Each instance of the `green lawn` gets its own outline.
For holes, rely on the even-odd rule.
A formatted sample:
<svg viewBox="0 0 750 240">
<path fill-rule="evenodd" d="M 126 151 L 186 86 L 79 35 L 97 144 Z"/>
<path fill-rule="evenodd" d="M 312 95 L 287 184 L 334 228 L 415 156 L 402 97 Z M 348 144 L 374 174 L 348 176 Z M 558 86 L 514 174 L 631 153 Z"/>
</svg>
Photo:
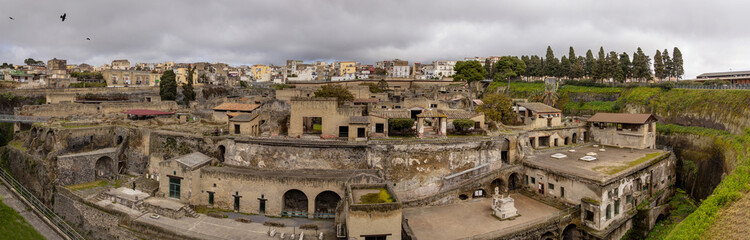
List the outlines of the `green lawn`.
<svg viewBox="0 0 750 240">
<path fill-rule="evenodd" d="M 648 154 L 636 160 L 628 162 L 624 165 L 612 167 L 611 166 L 607 166 L 595 167 L 594 170 L 603 173 L 610 175 L 611 175 L 615 174 L 621 171 L 637 165 L 651 159 L 653 159 L 663 154 L 664 153 L 658 152 L 654 153 Z"/>
<path fill-rule="evenodd" d="M 0 238 L 5 239 L 46 239 L 38 232 L 20 215 L 13 209 L 2 202 L 2 198 L 0 198 Z"/>
<path fill-rule="evenodd" d="M 360 201 L 364 204 L 385 203 L 389 203 L 394 201 L 388 191 L 384 188 L 379 188 L 375 190 L 380 190 L 379 193 L 372 193 L 366 194 L 360 197 Z"/>
<path fill-rule="evenodd" d="M 646 240 L 653 240 L 664 239 L 676 225 L 689 215 L 696 210 L 697 206 L 682 189 L 677 189 L 675 194 L 669 202 L 670 208 L 670 214 L 667 218 L 657 222 L 653 229 L 649 233 Z"/>
</svg>

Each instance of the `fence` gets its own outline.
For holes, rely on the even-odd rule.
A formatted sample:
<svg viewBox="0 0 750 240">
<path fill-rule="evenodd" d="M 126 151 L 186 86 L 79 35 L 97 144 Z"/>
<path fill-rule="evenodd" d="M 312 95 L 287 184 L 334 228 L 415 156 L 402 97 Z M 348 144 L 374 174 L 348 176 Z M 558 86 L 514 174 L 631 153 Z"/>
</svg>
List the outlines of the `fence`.
<svg viewBox="0 0 750 240">
<path fill-rule="evenodd" d="M 0 169 L 0 176 L 8 186 L 26 200 L 26 202 L 33 206 L 41 216 L 39 217 L 45 218 L 47 222 L 53 224 L 57 229 L 59 233 L 63 234 L 65 238 L 75 240 L 79 239 L 83 240 L 84 238 L 69 225 L 51 210 L 48 208 L 39 200 L 34 196 L 8 173 L 4 169 Z"/>
<path fill-rule="evenodd" d="M 674 86 L 674 88 L 687 89 L 694 89 L 715 90 L 750 90 L 750 84 L 733 84 L 731 85 L 678 85 Z"/>
</svg>

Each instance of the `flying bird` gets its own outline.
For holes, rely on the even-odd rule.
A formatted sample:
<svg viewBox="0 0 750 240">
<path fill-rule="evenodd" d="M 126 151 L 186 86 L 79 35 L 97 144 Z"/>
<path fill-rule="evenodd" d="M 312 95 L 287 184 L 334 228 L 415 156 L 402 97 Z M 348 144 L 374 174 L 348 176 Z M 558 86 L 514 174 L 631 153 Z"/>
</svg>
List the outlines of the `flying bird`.
<svg viewBox="0 0 750 240">
<path fill-rule="evenodd" d="M 91 39 L 87 37 L 87 38 L 85 39 L 90 41 Z"/>
<path fill-rule="evenodd" d="M 66 17 L 66 13 L 65 13 L 59 17 L 63 20 L 61 21 L 65 21 Z"/>
<path fill-rule="evenodd" d="M 14 18 L 13 17 L 9 17 L 10 20 L 14 20 Z"/>
</svg>

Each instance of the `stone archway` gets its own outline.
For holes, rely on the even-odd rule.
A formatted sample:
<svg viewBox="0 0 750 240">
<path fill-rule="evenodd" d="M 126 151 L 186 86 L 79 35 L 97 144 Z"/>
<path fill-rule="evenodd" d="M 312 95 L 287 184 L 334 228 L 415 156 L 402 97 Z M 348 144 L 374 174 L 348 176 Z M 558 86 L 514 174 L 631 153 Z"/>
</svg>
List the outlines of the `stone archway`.
<svg viewBox="0 0 750 240">
<path fill-rule="evenodd" d="M 338 204 L 341 201 L 341 197 L 336 193 L 332 191 L 325 191 L 318 194 L 315 199 L 315 218 L 335 218 L 335 211 Z"/>
<path fill-rule="evenodd" d="M 297 217 L 308 217 L 308 199 L 305 193 L 297 189 L 293 189 L 287 191 L 283 196 L 283 203 L 282 216 Z"/>
<path fill-rule="evenodd" d="M 570 225 L 566 226 L 562 233 L 562 239 L 565 240 L 574 240 L 581 239 L 581 237 L 580 233 L 575 224 L 568 224 Z"/>
<path fill-rule="evenodd" d="M 497 178 L 490 183 L 489 194 L 495 194 L 495 189 L 497 188 L 500 194 L 507 192 L 506 184 L 505 183 L 502 179 L 498 178 Z"/>
<path fill-rule="evenodd" d="M 98 159 L 95 164 L 95 178 L 98 179 L 105 178 L 103 179 L 108 179 L 113 176 L 113 171 L 112 169 L 114 160 L 111 158 L 107 156 L 103 156 Z"/>
<path fill-rule="evenodd" d="M 555 240 L 555 235 L 551 232 L 547 232 L 541 236 L 540 240 Z"/>
<path fill-rule="evenodd" d="M 510 191 L 518 189 L 520 186 L 519 182 L 520 180 L 520 176 L 519 174 L 514 172 L 515 173 L 510 174 L 508 178 L 508 191 Z"/>
<path fill-rule="evenodd" d="M 223 145 L 219 145 L 217 150 L 218 154 L 218 159 L 220 162 L 224 162 L 225 161 L 226 147 Z"/>
</svg>

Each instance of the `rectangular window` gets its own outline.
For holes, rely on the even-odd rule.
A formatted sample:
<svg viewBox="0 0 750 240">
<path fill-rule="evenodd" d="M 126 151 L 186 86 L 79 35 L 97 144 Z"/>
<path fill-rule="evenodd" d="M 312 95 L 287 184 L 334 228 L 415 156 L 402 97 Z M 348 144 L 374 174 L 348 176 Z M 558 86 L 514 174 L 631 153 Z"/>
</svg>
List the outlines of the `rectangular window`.
<svg viewBox="0 0 750 240">
<path fill-rule="evenodd" d="M 627 195 L 626 198 L 626 203 L 631 203 L 632 201 L 632 195 Z"/>
<path fill-rule="evenodd" d="M 533 177 L 531 177 L 531 183 L 534 184 L 535 184 L 535 178 Z"/>
<path fill-rule="evenodd" d="M 398 105 L 397 105 L 393 107 L 395 108 L 393 109 L 399 109 L 402 107 Z"/>
<path fill-rule="evenodd" d="M 365 128 L 358 128 L 357 131 L 357 137 L 360 138 L 364 138 L 365 136 Z"/>
<path fill-rule="evenodd" d="M 375 130 L 376 133 L 384 133 L 384 124 L 382 123 L 376 123 Z"/>
<path fill-rule="evenodd" d="M 615 216 L 619 214 L 620 204 L 620 200 L 616 200 L 615 203 L 614 214 Z"/>
<path fill-rule="evenodd" d="M 177 199 L 180 199 L 180 190 L 181 178 L 171 177 L 169 179 L 169 197 Z"/>
<path fill-rule="evenodd" d="M 555 188 L 554 184 L 550 183 L 548 183 L 548 186 L 549 190 L 554 190 L 554 186 Z"/>
<path fill-rule="evenodd" d="M 437 108 L 437 104 L 430 104 L 430 108 Z"/>
<path fill-rule="evenodd" d="M 208 203 L 209 205 L 213 205 L 214 203 L 214 192 L 207 192 L 208 194 Z"/>
<path fill-rule="evenodd" d="M 529 183 L 529 177 L 527 176 L 525 176 L 526 184 L 527 186 Z"/>
<path fill-rule="evenodd" d="M 382 235 L 378 236 L 364 236 L 365 240 L 386 240 L 386 236 Z"/>
<path fill-rule="evenodd" d="M 588 221 L 594 221 L 594 213 L 592 211 L 586 210 L 586 215 L 585 220 Z"/>
<path fill-rule="evenodd" d="M 560 191 L 561 195 L 561 198 L 564 198 L 565 196 L 565 188 L 563 187 L 560 188 L 561 192 Z"/>
<path fill-rule="evenodd" d="M 238 124 L 234 124 L 234 133 L 236 134 L 240 134 L 240 125 Z"/>
<path fill-rule="evenodd" d="M 347 126 L 340 126 L 339 129 L 339 137 L 346 138 L 348 137 L 349 131 L 349 127 Z"/>
</svg>

